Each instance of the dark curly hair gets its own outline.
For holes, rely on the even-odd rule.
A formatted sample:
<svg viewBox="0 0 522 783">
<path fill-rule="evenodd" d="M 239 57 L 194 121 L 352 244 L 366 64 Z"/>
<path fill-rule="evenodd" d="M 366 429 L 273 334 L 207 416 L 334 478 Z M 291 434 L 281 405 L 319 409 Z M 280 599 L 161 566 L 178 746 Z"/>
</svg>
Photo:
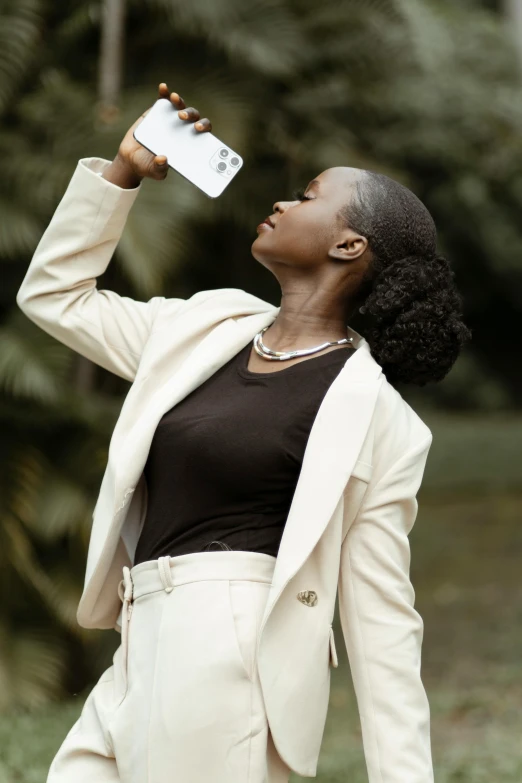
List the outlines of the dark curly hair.
<svg viewBox="0 0 522 783">
<path fill-rule="evenodd" d="M 371 259 L 351 306 L 355 308 L 364 303 L 359 312 L 368 313 L 368 329 L 365 335 L 372 353 L 390 383 L 400 382 L 422 386 L 442 380 L 454 364 L 464 343 L 471 338 L 471 332 L 461 319 L 462 298 L 455 285 L 455 275 L 447 260 L 436 252 L 437 236 L 435 224 L 427 208 L 413 192 L 386 175 L 362 170 L 362 175 L 356 182 L 353 199 L 338 213 L 344 224 L 368 239 Z"/>
</svg>

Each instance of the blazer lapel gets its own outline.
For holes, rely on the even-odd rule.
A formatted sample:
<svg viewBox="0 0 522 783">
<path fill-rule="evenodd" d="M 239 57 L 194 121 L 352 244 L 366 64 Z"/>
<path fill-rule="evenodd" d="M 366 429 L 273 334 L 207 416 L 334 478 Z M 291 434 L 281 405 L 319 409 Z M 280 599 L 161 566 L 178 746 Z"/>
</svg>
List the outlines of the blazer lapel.
<svg viewBox="0 0 522 783">
<path fill-rule="evenodd" d="M 353 470 L 371 422 L 379 390 L 384 378 L 381 367 L 372 357 L 366 340 L 359 335 L 359 346 L 330 386 L 321 404 L 311 429 L 298 481 L 281 540 L 272 581 L 272 588 L 266 606 L 261 631 L 265 625 L 271 610 L 289 581 L 298 571 L 314 548 L 330 520 Z"/>
<path fill-rule="evenodd" d="M 274 320 L 280 308 L 269 310 L 244 317 L 237 321 L 230 317 L 223 321 L 207 335 L 168 381 L 162 385 L 150 401 L 125 440 L 119 454 L 115 482 L 115 505 L 126 488 L 136 486 L 145 464 L 155 430 L 162 416 L 176 404 L 206 380 L 222 366 L 236 355 L 259 330 Z"/>
</svg>

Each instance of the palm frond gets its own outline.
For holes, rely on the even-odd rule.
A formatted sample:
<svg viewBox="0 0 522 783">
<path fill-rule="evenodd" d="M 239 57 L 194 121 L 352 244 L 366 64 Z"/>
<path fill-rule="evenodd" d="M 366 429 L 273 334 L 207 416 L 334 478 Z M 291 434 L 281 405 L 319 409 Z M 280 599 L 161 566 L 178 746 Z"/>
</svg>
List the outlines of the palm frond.
<svg viewBox="0 0 522 783">
<path fill-rule="evenodd" d="M 36 328 L 17 308 L 12 315 L 11 323 L 0 328 L 0 390 L 16 398 L 28 398 L 43 404 L 57 404 L 63 395 L 65 382 L 71 366 L 72 352 L 66 351 L 62 345 L 41 330 Z"/>
<path fill-rule="evenodd" d="M 66 661 L 64 644 L 49 631 L 34 629 L 14 630 L 11 626 L 0 620 L 0 713 L 16 707 L 34 709 L 64 694 L 62 685 Z"/>
<path fill-rule="evenodd" d="M 20 256 L 32 252 L 37 244 L 41 235 L 41 223 L 25 210 L 20 204 L 0 197 L 0 210 L 3 218 L 0 224 L 0 252 L 3 262 L 17 260 Z"/>
<path fill-rule="evenodd" d="M 33 57 L 44 26 L 45 4 L 42 0 L 10 0 L 10 2 L 4 2 L 0 11 L 0 113 L 8 108 L 17 92 L 19 84 L 33 62 Z"/>
<path fill-rule="evenodd" d="M 267 76 L 281 76 L 288 75 L 306 59 L 305 44 L 297 15 L 285 0 L 252 0 L 248 4 L 237 0 L 216 0 L 212 3 L 202 0 L 187 3 L 182 0 L 148 0 L 147 5 L 166 11 L 174 32 L 205 37 L 211 45 L 224 50 L 234 63 L 247 64 L 256 71 Z"/>
<path fill-rule="evenodd" d="M 83 2 L 76 7 L 71 9 L 68 15 L 60 19 L 55 31 L 56 44 L 65 44 L 73 45 L 76 43 L 81 43 L 84 36 L 90 32 L 93 27 L 98 27 L 100 19 L 100 4 L 97 2 Z"/>
</svg>

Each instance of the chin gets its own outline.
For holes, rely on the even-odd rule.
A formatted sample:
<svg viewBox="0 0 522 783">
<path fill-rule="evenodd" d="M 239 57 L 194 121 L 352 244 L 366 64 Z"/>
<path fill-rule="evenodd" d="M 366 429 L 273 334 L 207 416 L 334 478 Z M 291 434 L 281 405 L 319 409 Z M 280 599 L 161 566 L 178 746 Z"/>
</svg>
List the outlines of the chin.
<svg viewBox="0 0 522 783">
<path fill-rule="evenodd" d="M 251 252 L 254 257 L 256 260 L 260 260 L 259 256 L 263 254 L 258 250 L 259 242 L 258 243 L 259 237 L 257 237 L 253 242 L 251 246 Z"/>
</svg>

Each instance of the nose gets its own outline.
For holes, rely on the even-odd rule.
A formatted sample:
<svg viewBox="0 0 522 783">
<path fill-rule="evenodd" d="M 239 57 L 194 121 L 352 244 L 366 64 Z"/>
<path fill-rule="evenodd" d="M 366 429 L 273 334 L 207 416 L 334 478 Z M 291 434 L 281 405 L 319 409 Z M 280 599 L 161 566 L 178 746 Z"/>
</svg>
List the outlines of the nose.
<svg viewBox="0 0 522 783">
<path fill-rule="evenodd" d="M 283 214 L 287 209 L 295 204 L 301 202 L 291 201 L 280 201 L 274 203 L 273 208 L 273 212 Z"/>
</svg>

